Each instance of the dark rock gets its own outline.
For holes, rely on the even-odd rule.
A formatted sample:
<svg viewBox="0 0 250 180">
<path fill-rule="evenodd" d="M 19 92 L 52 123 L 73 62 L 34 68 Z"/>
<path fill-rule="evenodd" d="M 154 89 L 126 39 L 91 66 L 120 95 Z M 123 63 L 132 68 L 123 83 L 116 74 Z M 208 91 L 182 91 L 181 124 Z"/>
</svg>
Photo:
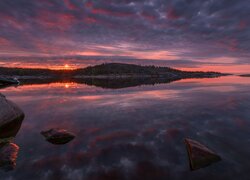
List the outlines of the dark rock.
<svg viewBox="0 0 250 180">
<path fill-rule="evenodd" d="M 6 99 L 6 97 L 1 94 L 0 95 L 0 127 L 1 127 L 9 123 L 19 119 L 23 120 L 24 116 L 24 114 L 20 108 L 17 105 L 10 101 Z"/>
<path fill-rule="evenodd" d="M 59 144 L 57 145 L 64 144 L 65 144 L 69 142 L 75 138 L 75 135 L 71 133 L 66 130 L 62 129 L 51 129 L 47 131 L 42 131 L 41 134 L 45 137 L 47 141 L 53 144 Z"/>
<path fill-rule="evenodd" d="M 0 77 L 0 84 L 7 85 L 15 84 L 19 84 L 20 82 L 15 78 Z"/>
<path fill-rule="evenodd" d="M 13 137 L 16 136 L 16 135 L 20 128 L 23 120 L 24 118 L 24 114 L 23 112 L 17 105 L 10 101 L 5 98 L 6 97 L 0 94 L 0 135 L 0 139 Z"/>
<path fill-rule="evenodd" d="M 4 170 L 5 171 L 9 171 L 14 169 L 16 165 L 16 161 L 18 154 L 19 148 L 20 147 L 13 143 L 7 143 L 9 144 L 1 145 L 0 148 L 0 168 Z"/>
<path fill-rule="evenodd" d="M 6 124 L 1 127 L 0 128 L 0 139 L 15 137 L 20 129 L 22 124 L 22 118 L 17 118 L 16 120 L 12 121 L 11 122 Z"/>
<path fill-rule="evenodd" d="M 196 170 L 210 165 L 221 160 L 220 156 L 218 155 L 207 147 L 198 142 L 194 140 L 189 139 L 185 139 L 185 142 L 187 149 L 189 157 L 190 165 L 191 170 Z"/>
</svg>

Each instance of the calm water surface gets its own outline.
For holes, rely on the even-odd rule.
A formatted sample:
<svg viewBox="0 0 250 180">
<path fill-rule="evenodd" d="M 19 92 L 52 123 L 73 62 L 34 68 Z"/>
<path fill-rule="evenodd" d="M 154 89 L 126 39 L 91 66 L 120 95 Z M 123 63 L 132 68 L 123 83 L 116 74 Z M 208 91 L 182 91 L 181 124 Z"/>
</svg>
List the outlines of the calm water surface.
<svg viewBox="0 0 250 180">
<path fill-rule="evenodd" d="M 125 179 L 132 180 L 201 179 L 249 179 L 250 173 L 250 78 L 233 76 L 213 79 L 193 79 L 177 81 L 169 84 L 151 85 L 145 85 L 120 89 L 105 89 L 98 87 L 72 83 L 57 83 L 38 85 L 30 85 L 1 89 L 0 92 L 15 102 L 24 110 L 26 117 L 14 142 L 21 146 L 15 170 L 8 172 L 0 171 L 0 179 L 13 180 L 46 179 L 66 180 L 70 179 L 75 180 L 121 180 Z M 222 161 L 206 168 L 190 172 L 188 158 L 183 139 L 188 137 L 200 141 L 215 151 L 222 157 Z M 76 139 L 65 145 L 57 146 L 49 143 L 40 135 L 40 131 L 49 129 L 54 127 L 68 129 L 77 135 Z"/>
</svg>

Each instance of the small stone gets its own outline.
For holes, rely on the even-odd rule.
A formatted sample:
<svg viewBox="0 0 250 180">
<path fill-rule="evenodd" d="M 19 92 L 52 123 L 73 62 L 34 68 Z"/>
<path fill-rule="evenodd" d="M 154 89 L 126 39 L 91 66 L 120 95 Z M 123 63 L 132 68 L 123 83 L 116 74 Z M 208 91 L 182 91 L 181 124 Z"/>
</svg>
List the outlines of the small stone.
<svg viewBox="0 0 250 180">
<path fill-rule="evenodd" d="M 194 140 L 190 139 L 185 139 L 185 142 L 187 149 L 189 157 L 190 165 L 191 170 L 196 170 L 208 166 L 221 160 L 221 157 L 204 145 Z"/>
<path fill-rule="evenodd" d="M 42 131 L 41 134 L 45 137 L 47 141 L 53 144 L 59 144 L 57 145 L 65 144 L 69 142 L 75 138 L 75 135 L 74 134 L 67 131 L 68 130 L 60 129 L 51 129 L 47 131 Z"/>
<path fill-rule="evenodd" d="M 13 170 L 16 166 L 16 160 L 18 155 L 19 147 L 19 146 L 13 143 L 7 143 L 9 144 L 0 145 L 0 168 L 4 170 L 5 171 L 9 171 Z"/>
</svg>

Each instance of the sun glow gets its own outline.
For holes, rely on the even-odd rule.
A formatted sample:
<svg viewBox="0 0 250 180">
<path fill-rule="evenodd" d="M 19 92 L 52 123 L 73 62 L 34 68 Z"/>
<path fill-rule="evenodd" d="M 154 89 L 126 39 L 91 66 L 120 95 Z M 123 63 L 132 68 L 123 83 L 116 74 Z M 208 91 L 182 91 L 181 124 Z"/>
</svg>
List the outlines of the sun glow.
<svg viewBox="0 0 250 180">
<path fill-rule="evenodd" d="M 65 64 L 64 67 L 64 69 L 70 69 L 70 66 L 67 64 Z"/>
<path fill-rule="evenodd" d="M 69 88 L 70 86 L 70 85 L 66 83 L 65 86 L 65 88 Z"/>
<path fill-rule="evenodd" d="M 49 69 L 56 70 L 74 70 L 78 68 L 74 65 L 64 64 L 63 64 L 60 66 L 49 67 Z"/>
<path fill-rule="evenodd" d="M 67 82 L 69 83 L 64 83 L 61 85 L 65 86 L 63 87 L 67 89 L 72 88 L 76 88 L 78 84 L 73 82 Z"/>
</svg>

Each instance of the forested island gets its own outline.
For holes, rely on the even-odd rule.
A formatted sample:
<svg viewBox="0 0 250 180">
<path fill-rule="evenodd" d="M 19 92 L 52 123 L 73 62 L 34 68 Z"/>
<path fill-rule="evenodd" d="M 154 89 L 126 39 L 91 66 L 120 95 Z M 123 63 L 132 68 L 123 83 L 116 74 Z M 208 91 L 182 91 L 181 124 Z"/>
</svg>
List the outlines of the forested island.
<svg viewBox="0 0 250 180">
<path fill-rule="evenodd" d="M 105 76 L 114 77 L 118 76 L 125 77 L 157 77 L 174 78 L 178 77 L 179 78 L 190 78 L 195 77 L 193 78 L 206 77 L 215 77 L 220 76 L 225 74 L 217 72 L 205 72 L 197 71 L 193 72 L 189 71 L 183 71 L 172 68 L 167 67 L 151 66 L 143 66 L 131 64 L 113 63 L 103 64 L 94 66 L 90 66 L 85 68 L 72 70 L 61 70 L 39 69 L 32 69 L 16 68 L 12 68 L 0 67 L 0 75 L 5 76 L 14 76 L 18 77 L 27 76 L 33 76 L 56 77 L 85 77 L 83 76 L 90 77 L 107 77 Z"/>
<path fill-rule="evenodd" d="M 81 83 L 103 87 L 108 88 L 121 88 L 135 86 L 145 84 L 154 84 L 169 83 L 177 80 L 189 78 L 212 78 L 221 76 L 226 75 L 218 72 L 203 72 L 199 71 L 193 72 L 187 71 L 183 71 L 168 67 L 150 66 L 143 66 L 131 64 L 113 63 L 103 64 L 94 66 L 90 66 L 85 68 L 72 70 L 61 70 L 39 69 L 10 68 L 2 67 L 0 69 L 0 78 L 15 78 L 19 80 L 21 84 L 40 84 L 58 82 L 72 82 Z"/>
</svg>

